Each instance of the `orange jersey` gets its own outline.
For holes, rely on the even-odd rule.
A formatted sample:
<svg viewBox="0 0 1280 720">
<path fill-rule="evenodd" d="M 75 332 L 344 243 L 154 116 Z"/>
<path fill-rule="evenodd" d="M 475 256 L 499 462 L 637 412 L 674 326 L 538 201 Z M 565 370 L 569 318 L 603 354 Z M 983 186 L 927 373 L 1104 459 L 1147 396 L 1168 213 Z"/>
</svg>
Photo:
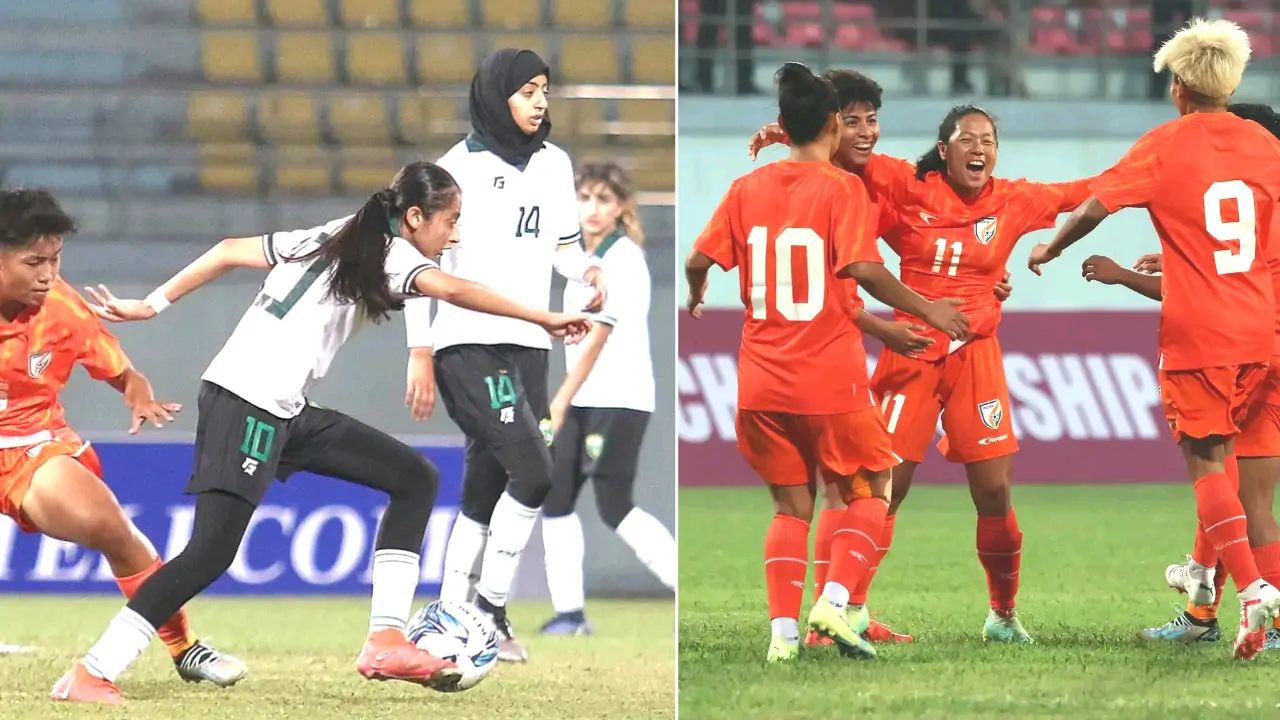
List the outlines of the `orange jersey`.
<svg viewBox="0 0 1280 720">
<path fill-rule="evenodd" d="M 1224 113 L 1193 113 L 1155 128 L 1142 137 L 1120 161 L 1096 180 L 1091 192 L 1110 213 L 1129 206 L 1147 208 L 1161 243 L 1163 255 L 1160 339 L 1160 368 L 1173 371 L 1268 362 L 1275 346 L 1276 318 L 1275 297 L 1267 262 L 1276 204 L 1280 199 L 1280 143 L 1258 124 Z"/>
<path fill-rule="evenodd" d="M 854 282 L 837 277 L 837 272 L 855 262 L 882 262 L 875 245 L 876 217 L 861 180 L 826 163 L 776 162 L 754 170 L 733 183 L 693 247 L 725 270 L 739 268 L 741 298 L 746 310 L 739 360 L 738 408 L 745 410 L 821 415 L 851 412 L 870 405 L 866 357 L 849 298 Z"/>
<path fill-rule="evenodd" d="M 901 282 L 927 299 L 955 298 L 966 301 L 961 309 L 971 319 L 970 334 L 974 337 L 994 337 L 1001 315 L 1001 305 L 992 290 L 1002 280 L 1010 254 L 1021 237 L 1033 231 L 1053 227 L 1059 213 L 1070 212 L 1088 198 L 1090 179 L 1064 183 L 1042 183 L 992 178 L 975 199 L 960 198 L 940 173 L 929 173 L 922 181 L 915 178 L 915 166 L 903 160 L 873 155 L 862 176 L 878 201 L 892 206 L 896 225 L 881 236 L 900 258 Z M 957 347 L 941 331 L 928 331 L 935 342 L 918 356 L 926 360 L 939 360 Z M 898 311 L 894 318 L 924 325 L 922 321 Z"/>
<path fill-rule="evenodd" d="M 103 380 L 118 377 L 131 365 L 115 337 L 105 329 L 80 296 L 62 279 L 58 278 L 42 306 L 26 310 L 12 322 L 0 323 L 0 437 L 23 437 L 47 430 L 55 430 L 65 426 L 64 411 L 58 399 L 77 363 L 85 367 L 92 378 Z"/>
</svg>

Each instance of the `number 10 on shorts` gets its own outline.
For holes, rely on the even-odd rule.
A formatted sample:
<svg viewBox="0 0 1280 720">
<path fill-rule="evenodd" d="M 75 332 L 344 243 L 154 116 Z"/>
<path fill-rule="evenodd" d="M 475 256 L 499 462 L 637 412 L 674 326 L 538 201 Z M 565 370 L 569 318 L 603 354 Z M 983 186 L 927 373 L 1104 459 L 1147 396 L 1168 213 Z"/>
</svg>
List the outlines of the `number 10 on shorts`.
<svg viewBox="0 0 1280 720">
<path fill-rule="evenodd" d="M 246 426 L 243 440 L 239 451 L 246 456 L 242 465 L 244 473 L 252 476 L 260 463 L 265 462 L 269 459 L 274 440 L 275 429 L 271 425 L 250 416 L 245 419 Z"/>
</svg>

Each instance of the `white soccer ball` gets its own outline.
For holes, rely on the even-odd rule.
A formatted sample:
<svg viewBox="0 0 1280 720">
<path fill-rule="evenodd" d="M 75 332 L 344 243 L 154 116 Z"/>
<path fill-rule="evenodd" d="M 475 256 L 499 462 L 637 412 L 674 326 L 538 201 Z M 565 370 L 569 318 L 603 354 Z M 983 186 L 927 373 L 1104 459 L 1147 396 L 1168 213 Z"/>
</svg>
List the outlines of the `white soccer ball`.
<svg viewBox="0 0 1280 720">
<path fill-rule="evenodd" d="M 439 658 L 453 662 L 462 670 L 461 680 L 454 686 L 441 692 L 457 692 L 467 690 L 479 684 L 497 665 L 499 639 L 496 628 L 490 617 L 471 604 L 441 601 L 437 600 L 421 608 L 408 623 L 407 638 L 417 646 Z"/>
</svg>

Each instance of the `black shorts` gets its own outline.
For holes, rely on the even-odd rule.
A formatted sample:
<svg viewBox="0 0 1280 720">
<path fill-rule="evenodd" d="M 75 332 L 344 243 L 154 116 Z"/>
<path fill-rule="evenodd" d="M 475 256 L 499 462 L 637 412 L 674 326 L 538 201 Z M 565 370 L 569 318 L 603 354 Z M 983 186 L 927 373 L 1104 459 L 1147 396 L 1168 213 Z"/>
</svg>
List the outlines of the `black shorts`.
<svg viewBox="0 0 1280 720">
<path fill-rule="evenodd" d="M 184 491 L 191 494 L 215 490 L 230 493 L 257 505 L 275 479 L 285 480 L 320 455 L 342 432 L 344 423 L 359 423 L 338 412 L 321 409 L 309 404 L 295 418 L 283 419 L 263 410 L 218 385 L 203 381 L 198 398 L 198 414 L 193 473 Z"/>
<path fill-rule="evenodd" d="M 553 443 L 554 479 L 556 484 L 574 482 L 580 485 L 586 479 L 633 479 L 637 471 L 640 452 L 650 413 L 631 409 L 571 407 Z"/>
<path fill-rule="evenodd" d="M 434 353 L 434 364 L 437 386 L 449 415 L 467 437 L 489 447 L 497 447 L 533 438 L 544 438 L 549 434 L 550 422 L 548 386 L 548 351 L 512 345 L 460 345 L 446 348 Z"/>
</svg>

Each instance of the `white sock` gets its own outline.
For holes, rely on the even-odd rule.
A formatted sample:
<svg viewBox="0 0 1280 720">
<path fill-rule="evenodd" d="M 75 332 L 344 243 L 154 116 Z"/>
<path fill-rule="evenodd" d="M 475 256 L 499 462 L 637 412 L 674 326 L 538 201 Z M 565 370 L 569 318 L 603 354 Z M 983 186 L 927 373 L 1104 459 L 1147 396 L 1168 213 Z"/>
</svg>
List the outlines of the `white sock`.
<svg viewBox="0 0 1280 720">
<path fill-rule="evenodd" d="M 372 586 L 369 633 L 389 629 L 404 630 L 412 610 L 413 601 L 421 572 L 420 558 L 419 554 L 402 550 L 383 549 L 374 551 L 372 570 Z"/>
<path fill-rule="evenodd" d="M 583 566 L 585 550 L 582 524 L 575 512 L 566 516 L 553 518 L 544 516 L 542 520 L 542 532 L 544 548 L 544 558 L 548 587 L 555 612 L 559 614 L 584 610 L 584 589 Z"/>
<path fill-rule="evenodd" d="M 147 648 L 155 634 L 155 629 L 137 613 L 125 607 L 114 617 L 101 637 L 90 649 L 83 660 L 86 669 L 93 675 L 113 683 Z"/>
<path fill-rule="evenodd" d="M 848 604 L 850 593 L 846 587 L 839 583 L 828 581 L 824 586 L 822 594 L 830 604 L 838 609 L 845 609 Z"/>
<path fill-rule="evenodd" d="M 677 582 L 677 552 L 674 538 L 664 525 L 653 516 L 638 508 L 633 508 L 624 518 L 617 528 L 616 533 L 633 551 L 641 562 L 667 587 L 674 590 Z"/>
<path fill-rule="evenodd" d="M 448 602 L 470 602 L 472 589 L 479 576 L 481 560 L 485 547 L 488 531 L 488 527 L 474 521 L 459 513 L 456 518 L 450 534 L 446 550 L 443 575 L 439 599 Z"/>
<path fill-rule="evenodd" d="M 796 618 L 783 617 L 771 619 L 771 630 L 773 635 L 782 635 L 788 644 L 798 644 L 800 640 L 798 622 Z"/>
<path fill-rule="evenodd" d="M 489 536 L 484 550 L 480 581 L 477 585 L 478 594 L 493 604 L 501 607 L 506 605 L 514 580 L 520 557 L 528 543 L 538 517 L 538 508 L 525 507 L 504 491 L 495 507 L 489 524 Z"/>
</svg>

